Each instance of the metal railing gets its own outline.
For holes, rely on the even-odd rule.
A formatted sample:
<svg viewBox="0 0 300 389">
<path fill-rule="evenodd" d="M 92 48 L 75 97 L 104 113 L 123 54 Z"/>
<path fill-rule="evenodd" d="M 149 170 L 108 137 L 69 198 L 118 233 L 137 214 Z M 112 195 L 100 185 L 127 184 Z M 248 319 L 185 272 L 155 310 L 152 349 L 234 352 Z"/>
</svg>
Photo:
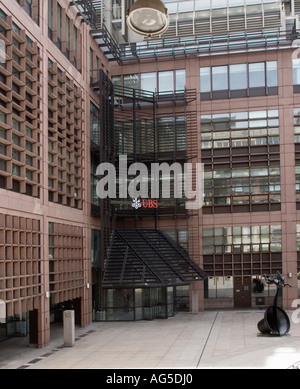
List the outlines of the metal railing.
<svg viewBox="0 0 300 389">
<path fill-rule="evenodd" d="M 220 52 L 244 52 L 255 49 L 262 49 L 266 50 L 276 48 L 283 48 L 291 46 L 292 42 L 299 37 L 299 31 L 288 31 L 282 32 L 278 28 L 265 31 L 234 33 L 218 35 L 195 36 L 193 37 L 167 39 L 153 40 L 146 41 L 133 44 L 120 44 L 120 53 L 121 61 L 139 60 L 143 59 L 152 58 L 156 59 L 160 57 L 174 56 L 185 55 L 183 56 L 194 55 L 207 55 Z"/>
</svg>

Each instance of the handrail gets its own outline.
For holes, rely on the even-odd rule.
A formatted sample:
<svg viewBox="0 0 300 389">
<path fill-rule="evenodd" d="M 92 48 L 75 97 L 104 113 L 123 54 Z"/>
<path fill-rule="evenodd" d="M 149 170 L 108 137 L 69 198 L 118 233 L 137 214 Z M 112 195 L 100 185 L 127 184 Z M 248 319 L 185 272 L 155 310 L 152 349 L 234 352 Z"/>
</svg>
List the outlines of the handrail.
<svg viewBox="0 0 300 389">
<path fill-rule="evenodd" d="M 120 53 L 121 61 L 144 59 L 151 57 L 153 58 L 175 55 L 186 55 L 217 52 L 221 51 L 246 50 L 263 47 L 267 49 L 277 47 L 283 47 L 290 46 L 295 38 L 300 37 L 299 31 L 287 31 L 283 32 L 277 29 L 254 32 L 232 33 L 219 35 L 208 35 L 183 38 L 161 39 L 159 40 L 145 41 L 134 44 L 120 44 Z"/>
</svg>

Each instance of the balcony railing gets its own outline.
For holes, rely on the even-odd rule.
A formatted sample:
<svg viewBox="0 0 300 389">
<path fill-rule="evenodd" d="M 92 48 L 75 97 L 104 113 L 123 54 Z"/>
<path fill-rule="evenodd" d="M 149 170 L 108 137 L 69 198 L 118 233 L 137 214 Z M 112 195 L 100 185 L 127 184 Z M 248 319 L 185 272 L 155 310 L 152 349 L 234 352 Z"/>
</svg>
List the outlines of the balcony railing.
<svg viewBox="0 0 300 389">
<path fill-rule="evenodd" d="M 195 36 L 191 37 L 155 40 L 151 40 L 140 42 L 133 44 L 120 44 L 120 58 L 122 62 L 136 60 L 151 58 L 157 59 L 161 57 L 197 55 L 200 56 L 228 52 L 246 52 L 250 50 L 260 49 L 267 50 L 277 48 L 283 48 L 290 47 L 294 40 L 299 38 L 299 31 L 292 31 L 282 32 L 278 28 L 265 31 L 234 33 L 218 35 Z"/>
</svg>

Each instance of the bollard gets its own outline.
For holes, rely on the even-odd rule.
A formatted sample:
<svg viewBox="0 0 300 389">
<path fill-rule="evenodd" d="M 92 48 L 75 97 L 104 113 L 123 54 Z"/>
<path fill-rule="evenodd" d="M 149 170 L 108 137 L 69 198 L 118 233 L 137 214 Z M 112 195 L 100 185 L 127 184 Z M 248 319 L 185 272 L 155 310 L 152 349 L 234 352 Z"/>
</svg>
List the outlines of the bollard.
<svg viewBox="0 0 300 389">
<path fill-rule="evenodd" d="M 64 346 L 67 347 L 73 347 L 75 343 L 75 314 L 74 310 L 65 310 L 63 316 L 63 326 L 64 332 L 63 330 L 64 336 Z"/>
<path fill-rule="evenodd" d="M 6 323 L 6 305 L 4 301 L 2 300 L 0 300 L 0 323 Z"/>
</svg>

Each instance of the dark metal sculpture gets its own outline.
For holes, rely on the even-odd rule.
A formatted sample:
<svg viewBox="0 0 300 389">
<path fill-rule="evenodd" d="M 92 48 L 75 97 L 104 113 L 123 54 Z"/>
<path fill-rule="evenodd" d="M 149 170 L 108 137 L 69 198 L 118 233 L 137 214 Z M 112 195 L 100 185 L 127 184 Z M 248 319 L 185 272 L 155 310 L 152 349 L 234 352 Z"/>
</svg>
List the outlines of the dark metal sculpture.
<svg viewBox="0 0 300 389">
<path fill-rule="evenodd" d="M 292 287 L 290 284 L 285 283 L 285 278 L 277 271 L 277 275 L 272 278 L 268 276 L 264 276 L 267 284 L 275 284 L 277 288 L 276 294 L 274 298 L 273 305 L 271 306 L 265 311 L 264 318 L 260 320 L 257 326 L 259 330 L 262 334 L 266 334 L 282 336 L 287 334 L 290 329 L 290 321 L 288 316 L 286 312 L 281 308 L 277 306 L 277 302 L 279 290 L 286 286 Z"/>
</svg>

